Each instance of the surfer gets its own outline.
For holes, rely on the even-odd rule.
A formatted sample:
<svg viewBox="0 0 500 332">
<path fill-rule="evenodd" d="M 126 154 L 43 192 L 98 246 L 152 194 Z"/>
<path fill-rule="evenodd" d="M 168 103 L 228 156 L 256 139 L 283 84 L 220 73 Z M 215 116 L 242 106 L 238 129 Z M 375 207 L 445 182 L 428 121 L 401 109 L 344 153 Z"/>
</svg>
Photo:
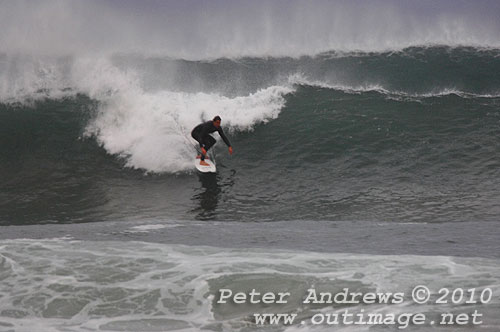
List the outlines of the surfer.
<svg viewBox="0 0 500 332">
<path fill-rule="evenodd" d="M 198 156 L 201 160 L 199 165 L 206 166 L 210 165 L 204 161 L 206 157 L 207 151 L 217 142 L 210 134 L 217 131 L 227 145 L 229 149 L 229 154 L 232 155 L 233 151 L 232 147 L 228 139 L 225 135 L 222 129 L 221 124 L 221 120 L 220 116 L 215 116 L 212 121 L 205 122 L 198 125 L 192 130 L 191 134 L 194 139 L 199 142 L 202 155 Z"/>
</svg>

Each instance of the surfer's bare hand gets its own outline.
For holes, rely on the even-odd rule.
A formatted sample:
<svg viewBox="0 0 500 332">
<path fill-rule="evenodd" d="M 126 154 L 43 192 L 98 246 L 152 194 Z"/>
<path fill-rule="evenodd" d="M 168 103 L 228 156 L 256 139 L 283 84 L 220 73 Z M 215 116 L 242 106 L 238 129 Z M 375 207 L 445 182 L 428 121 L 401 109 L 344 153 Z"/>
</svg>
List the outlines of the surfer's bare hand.
<svg viewBox="0 0 500 332">
<path fill-rule="evenodd" d="M 229 154 L 232 155 L 233 154 L 233 150 L 231 146 L 227 149 L 229 149 Z"/>
<path fill-rule="evenodd" d="M 203 146 L 201 149 L 202 154 L 205 155 L 207 154 L 207 152 L 205 148 Z"/>
</svg>

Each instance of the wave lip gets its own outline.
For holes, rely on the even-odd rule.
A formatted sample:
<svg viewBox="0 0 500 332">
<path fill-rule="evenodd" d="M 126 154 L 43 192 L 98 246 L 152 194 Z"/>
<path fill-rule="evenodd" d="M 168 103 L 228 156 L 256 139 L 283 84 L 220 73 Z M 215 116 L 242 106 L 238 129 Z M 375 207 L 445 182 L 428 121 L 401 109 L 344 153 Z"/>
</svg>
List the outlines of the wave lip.
<svg viewBox="0 0 500 332">
<path fill-rule="evenodd" d="M 500 93 L 496 94 L 486 94 L 463 91 L 455 88 L 442 88 L 427 92 L 417 93 L 408 92 L 400 90 L 394 90 L 385 87 L 381 84 L 350 85 L 344 84 L 333 84 L 316 80 L 310 80 L 299 74 L 290 76 L 289 81 L 292 85 L 313 87 L 330 90 L 338 91 L 349 94 L 358 94 L 373 92 L 383 95 L 389 98 L 396 99 L 404 98 L 407 99 L 420 99 L 427 98 L 442 97 L 454 95 L 463 98 L 484 98 L 488 99 L 500 98 Z"/>
</svg>

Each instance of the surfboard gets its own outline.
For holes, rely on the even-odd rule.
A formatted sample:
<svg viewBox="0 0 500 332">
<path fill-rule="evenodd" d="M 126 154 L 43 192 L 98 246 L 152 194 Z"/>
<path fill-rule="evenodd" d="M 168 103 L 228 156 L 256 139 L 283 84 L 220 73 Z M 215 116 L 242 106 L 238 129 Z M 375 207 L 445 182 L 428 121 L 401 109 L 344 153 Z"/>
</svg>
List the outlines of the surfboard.
<svg viewBox="0 0 500 332">
<path fill-rule="evenodd" d="M 214 162 L 210 159 L 205 159 L 205 161 L 208 165 L 209 166 L 200 165 L 200 159 L 195 158 L 195 161 L 194 161 L 196 169 L 200 172 L 205 173 L 215 173 L 216 171 L 216 166 Z"/>
</svg>

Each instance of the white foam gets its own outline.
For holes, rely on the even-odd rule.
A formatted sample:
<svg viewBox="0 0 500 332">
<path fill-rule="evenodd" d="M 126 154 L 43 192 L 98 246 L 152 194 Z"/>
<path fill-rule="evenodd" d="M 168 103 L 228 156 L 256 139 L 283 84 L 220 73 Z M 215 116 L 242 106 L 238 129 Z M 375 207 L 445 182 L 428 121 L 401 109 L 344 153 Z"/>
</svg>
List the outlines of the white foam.
<svg viewBox="0 0 500 332">
<path fill-rule="evenodd" d="M 178 227 L 181 225 L 175 224 L 145 224 L 147 225 L 142 225 L 134 226 L 124 231 L 124 233 L 146 233 L 157 230 L 168 228 Z"/>
<path fill-rule="evenodd" d="M 158 324 L 182 326 L 192 330 L 208 329 L 215 324 L 224 324 L 227 331 L 260 330 L 255 326 L 245 327 L 255 308 L 250 306 L 230 306 L 215 308 L 213 301 L 219 286 L 235 290 L 255 288 L 259 290 L 288 291 L 301 298 L 305 289 L 313 286 L 336 290 L 346 287 L 353 291 L 361 289 L 380 292 L 409 292 L 416 284 L 423 284 L 435 291 L 443 287 L 490 287 L 496 295 L 499 290 L 499 260 L 475 258 L 458 258 L 439 256 L 392 256 L 320 253 L 298 251 L 259 249 L 234 249 L 160 244 L 139 242 L 43 240 L 19 240 L 1 240 L 2 281 L 0 288 L 2 303 L 1 324 L 17 331 L 41 330 L 52 331 L 75 331 L 104 330 L 108 327 L 120 327 L 130 330 L 148 330 Z M 408 297 L 403 305 L 362 305 L 367 311 L 381 309 L 393 312 L 436 312 L 444 307 L 438 304 L 414 305 Z M 494 313 L 500 301 L 495 296 L 489 306 L 481 306 L 481 310 L 492 324 L 496 324 Z M 291 301 L 286 310 L 310 316 L 315 310 Z M 278 310 L 282 307 L 272 306 L 266 309 Z M 140 226 L 158 227 L 157 223 Z M 329 312 L 337 308 L 323 308 Z"/>
<path fill-rule="evenodd" d="M 255 124 L 276 118 L 285 102 L 284 95 L 293 90 L 287 86 L 272 86 L 248 95 L 231 98 L 215 93 L 192 93 L 168 91 L 145 92 L 131 74 L 119 72 L 117 68 L 111 68 L 109 74 L 103 75 L 101 70 L 97 75 L 84 75 L 80 82 L 88 82 L 88 86 L 80 85 L 80 90 L 87 91 L 91 97 L 101 102 L 98 114 L 87 128 L 86 135 L 95 137 L 109 153 L 118 155 L 126 159 L 128 166 L 155 172 L 177 172 L 191 169 L 195 143 L 189 133 L 199 123 L 210 119 L 217 115 L 221 116 L 223 126 L 228 132 L 251 130 Z M 106 64 L 103 68 L 110 68 Z"/>
</svg>

